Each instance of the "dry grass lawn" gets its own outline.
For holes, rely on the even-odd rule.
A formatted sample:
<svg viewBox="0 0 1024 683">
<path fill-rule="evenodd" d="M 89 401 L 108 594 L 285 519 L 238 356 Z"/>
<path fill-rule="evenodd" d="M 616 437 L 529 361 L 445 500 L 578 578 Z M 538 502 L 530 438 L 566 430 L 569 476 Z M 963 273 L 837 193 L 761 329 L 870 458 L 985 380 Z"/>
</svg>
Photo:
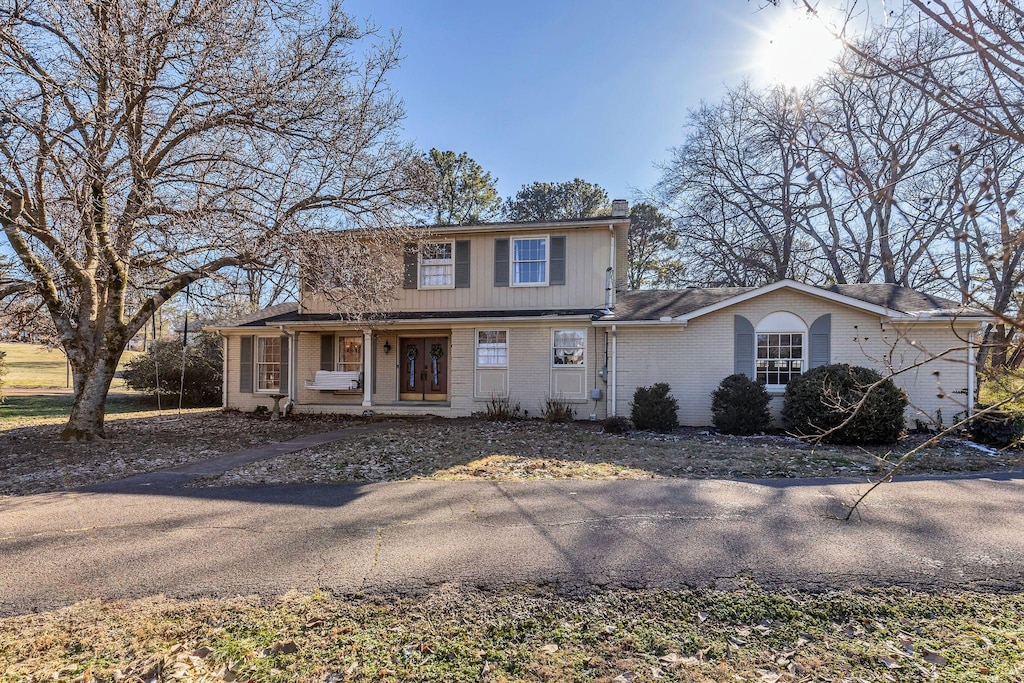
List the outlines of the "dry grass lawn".
<svg viewBox="0 0 1024 683">
<path fill-rule="evenodd" d="M 0 429 L 0 495 L 23 495 L 63 490 L 212 458 L 222 454 L 337 428 L 344 422 L 342 418 L 313 418 L 271 422 L 265 418 L 214 409 L 185 410 L 180 420 L 174 411 L 137 413 L 122 415 L 107 421 L 107 439 L 85 443 L 63 442 L 58 437 L 64 417 L 53 418 L 43 424 Z"/>
<path fill-rule="evenodd" d="M 4 379 L 5 386 L 31 388 L 63 388 L 67 386 L 67 369 L 65 357 L 62 351 L 44 345 L 23 343 L 0 343 L 0 351 L 6 354 L 5 361 L 9 371 Z M 121 357 L 118 369 L 123 369 L 125 363 L 139 353 L 127 351 Z M 125 388 L 123 380 L 118 377 L 112 383 L 112 390 L 121 390 Z"/>
<path fill-rule="evenodd" d="M 731 590 L 601 592 L 577 597 L 559 596 L 533 586 L 487 594 L 450 585 L 416 597 L 338 597 L 323 593 L 293 594 L 277 599 L 246 598 L 182 601 L 155 598 L 130 601 L 86 602 L 59 611 L 0 619 L 0 682 L 45 681 L 311 681 L 331 683 L 346 681 L 695 681 L 776 683 L 782 681 L 1024 681 L 1024 596 L 962 592 L 932 595 L 893 590 L 814 594 L 768 591 L 750 585 Z"/>
<path fill-rule="evenodd" d="M 259 462 L 197 483 L 203 485 L 370 482 L 425 478 L 447 480 L 475 479 L 524 480 L 571 478 L 598 479 L 645 479 L 665 477 L 710 478 L 832 477 L 879 474 L 892 460 L 924 439 L 918 436 L 906 437 L 898 446 L 864 449 L 854 447 L 814 446 L 786 436 L 733 437 L 698 429 L 681 429 L 671 434 L 634 433 L 626 437 L 601 433 L 601 426 L 593 423 L 551 424 L 538 421 L 496 423 L 473 419 L 424 419 L 393 422 L 390 426 L 354 438 Z M 990 453 L 960 440 L 946 439 L 912 459 L 904 473 L 927 473 L 1002 470 L 1020 466 L 1020 452 Z"/>
</svg>

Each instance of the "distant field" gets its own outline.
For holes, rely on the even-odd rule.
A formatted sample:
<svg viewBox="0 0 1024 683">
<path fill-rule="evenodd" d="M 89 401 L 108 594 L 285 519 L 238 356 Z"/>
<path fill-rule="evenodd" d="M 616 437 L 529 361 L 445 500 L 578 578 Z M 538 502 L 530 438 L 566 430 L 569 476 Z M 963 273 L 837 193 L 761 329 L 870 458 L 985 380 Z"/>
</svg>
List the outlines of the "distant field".
<svg viewBox="0 0 1024 683">
<path fill-rule="evenodd" d="M 0 343 L 0 351 L 5 352 L 8 371 L 4 379 L 4 385 L 8 387 L 50 389 L 67 387 L 67 368 L 64 354 L 59 350 L 42 345 L 17 343 Z M 125 352 L 122 356 L 119 370 L 123 369 L 124 363 L 139 354 L 135 352 Z M 125 390 L 124 381 L 116 377 L 111 386 L 112 390 Z"/>
</svg>

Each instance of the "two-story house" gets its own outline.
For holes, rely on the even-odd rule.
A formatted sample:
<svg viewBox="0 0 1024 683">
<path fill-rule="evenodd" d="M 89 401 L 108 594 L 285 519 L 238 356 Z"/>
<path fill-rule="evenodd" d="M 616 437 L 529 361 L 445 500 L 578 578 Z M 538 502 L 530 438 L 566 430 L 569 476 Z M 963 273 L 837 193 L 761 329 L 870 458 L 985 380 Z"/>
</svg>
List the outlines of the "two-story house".
<svg viewBox="0 0 1024 683">
<path fill-rule="evenodd" d="M 626 291 L 628 211 L 625 201 L 616 201 L 610 218 L 423 228 L 421 240 L 405 247 L 403 281 L 386 316 L 356 325 L 337 315 L 317 292 L 303 292 L 300 303 L 275 306 L 215 328 L 224 336 L 224 406 L 247 411 L 281 396 L 296 412 L 364 412 L 466 416 L 483 410 L 492 397 L 509 397 L 537 417 L 549 396 L 575 403 L 579 418 L 626 414 L 635 388 L 668 381 L 679 402 L 681 424 L 710 424 L 710 392 L 729 374 L 742 371 L 764 383 L 779 398 L 789 378 L 822 363 L 845 362 L 891 372 L 910 397 L 909 418 L 928 420 L 942 416 L 946 423 L 974 402 L 972 335 L 986 316 L 955 303 L 892 285 L 839 285 L 824 289 L 786 280 L 763 287 Z"/>
</svg>

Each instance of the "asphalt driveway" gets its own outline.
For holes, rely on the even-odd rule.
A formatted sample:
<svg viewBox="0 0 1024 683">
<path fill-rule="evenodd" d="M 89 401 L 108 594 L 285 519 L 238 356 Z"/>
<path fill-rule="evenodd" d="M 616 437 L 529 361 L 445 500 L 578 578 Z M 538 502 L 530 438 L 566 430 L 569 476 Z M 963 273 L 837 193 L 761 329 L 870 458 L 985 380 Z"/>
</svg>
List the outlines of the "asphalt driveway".
<svg viewBox="0 0 1024 683">
<path fill-rule="evenodd" d="M 261 593 L 276 596 L 290 589 L 309 590 L 415 592 L 447 581 L 489 587 L 525 582 L 551 584 L 568 591 L 615 586 L 675 587 L 726 586 L 745 576 L 766 586 L 817 589 L 880 585 L 1015 590 L 1024 589 L 1024 478 L 1007 476 L 897 482 L 882 486 L 870 497 L 857 521 L 843 522 L 835 518 L 865 485 L 807 481 L 739 482 L 715 480 L 571 481 L 508 483 L 414 481 L 368 485 L 190 489 L 143 480 L 118 488 L 0 499 L 0 614 L 10 614 L 60 606 L 88 598 L 128 598 L 160 593 L 173 597 Z"/>
</svg>

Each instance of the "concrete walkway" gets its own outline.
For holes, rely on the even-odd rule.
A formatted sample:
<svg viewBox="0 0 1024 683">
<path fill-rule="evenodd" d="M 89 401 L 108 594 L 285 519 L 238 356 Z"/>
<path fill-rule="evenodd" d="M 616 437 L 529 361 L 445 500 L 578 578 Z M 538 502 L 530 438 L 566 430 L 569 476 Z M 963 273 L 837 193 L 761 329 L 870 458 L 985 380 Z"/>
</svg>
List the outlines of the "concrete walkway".
<svg viewBox="0 0 1024 683">
<path fill-rule="evenodd" d="M 800 480 L 745 482 L 715 480 L 565 481 L 507 483 L 411 481 L 369 485 L 185 488 L 137 481 L 116 491 L 93 490 L 7 498 L 0 503 L 0 615 L 57 607 L 88 598 L 130 598 L 156 594 L 180 597 L 250 594 L 279 595 L 289 590 L 411 592 L 448 582 L 491 588 L 527 582 L 552 585 L 567 592 L 617 586 L 666 588 L 734 585 L 735 577 L 747 577 L 765 586 L 819 589 L 899 585 L 924 589 L 957 588 L 1004 591 L 1024 589 L 1024 477 L 1000 476 L 897 482 L 880 487 L 863 506 L 859 518 L 849 523 L 835 519 L 866 485 Z"/>
</svg>

